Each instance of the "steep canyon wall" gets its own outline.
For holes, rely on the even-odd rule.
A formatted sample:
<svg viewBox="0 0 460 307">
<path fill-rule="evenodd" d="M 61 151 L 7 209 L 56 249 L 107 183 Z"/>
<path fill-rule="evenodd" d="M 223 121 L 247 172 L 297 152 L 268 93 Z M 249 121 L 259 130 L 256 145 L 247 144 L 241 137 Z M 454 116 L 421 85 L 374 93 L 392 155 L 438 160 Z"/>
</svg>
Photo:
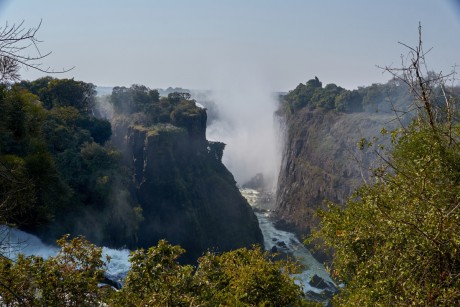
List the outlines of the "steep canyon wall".
<svg viewBox="0 0 460 307">
<path fill-rule="evenodd" d="M 300 84 L 280 99 L 280 107 L 277 113 L 284 124 L 284 145 L 278 183 L 276 203 L 276 214 L 280 220 L 278 225 L 296 232 L 300 236 L 306 236 L 320 223 L 315 211 L 327 208 L 327 201 L 343 205 L 356 189 L 368 180 L 371 170 L 379 164 L 379 158 L 375 151 L 376 147 L 360 150 L 357 143 L 364 138 L 372 141 L 374 137 L 380 138 L 377 143 L 391 146 L 388 135 L 384 136 L 379 132 L 385 127 L 388 131 L 409 123 L 410 116 L 406 111 L 409 104 L 408 92 L 406 87 L 392 80 L 385 84 L 376 84 L 350 91 L 332 84 L 324 86 L 316 77 L 305 84 Z M 385 150 L 380 150 L 380 154 L 384 154 Z M 399 109 L 402 113 L 394 112 Z"/>
</svg>

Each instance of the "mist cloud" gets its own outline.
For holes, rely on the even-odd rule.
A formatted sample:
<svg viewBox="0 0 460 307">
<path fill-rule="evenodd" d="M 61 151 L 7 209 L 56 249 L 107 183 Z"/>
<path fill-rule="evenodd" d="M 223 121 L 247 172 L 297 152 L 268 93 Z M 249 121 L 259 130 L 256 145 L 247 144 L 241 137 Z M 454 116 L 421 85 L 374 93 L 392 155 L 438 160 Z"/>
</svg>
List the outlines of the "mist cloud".
<svg viewBox="0 0 460 307">
<path fill-rule="evenodd" d="M 214 80 L 213 99 L 217 105 L 219 113 L 219 119 L 207 127 L 207 136 L 208 140 L 223 142 L 227 144 L 222 161 L 233 174 L 239 185 L 242 185 L 258 173 L 262 173 L 266 181 L 270 181 L 271 188 L 275 187 L 279 169 L 280 155 L 279 141 L 274 113 L 277 107 L 276 95 L 270 85 L 269 79 L 262 70 L 244 65 L 235 65 L 231 67 L 224 67 L 216 80 Z"/>
</svg>

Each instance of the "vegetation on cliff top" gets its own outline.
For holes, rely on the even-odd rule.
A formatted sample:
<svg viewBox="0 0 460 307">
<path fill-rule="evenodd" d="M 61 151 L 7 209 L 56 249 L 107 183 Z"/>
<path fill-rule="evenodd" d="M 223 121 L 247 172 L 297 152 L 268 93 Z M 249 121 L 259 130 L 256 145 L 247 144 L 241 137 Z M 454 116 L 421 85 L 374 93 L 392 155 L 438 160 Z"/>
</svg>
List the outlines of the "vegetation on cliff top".
<svg viewBox="0 0 460 307">
<path fill-rule="evenodd" d="M 333 110 L 346 113 L 369 112 L 383 112 L 387 113 L 396 110 L 402 113 L 407 111 L 408 99 L 409 98 L 407 85 L 395 78 L 384 84 L 372 84 L 371 86 L 361 87 L 355 90 L 348 90 L 334 84 L 327 84 L 324 88 L 321 81 L 316 77 L 303 84 L 301 82 L 294 90 L 290 91 L 285 95 L 281 97 L 281 104 L 278 113 L 289 117 L 301 109 L 306 108 L 312 109 L 319 108 L 327 110 Z"/>
<path fill-rule="evenodd" d="M 210 248 L 225 251 L 262 242 L 262 235 L 258 226 L 257 219 L 249 206 L 238 190 L 234 178 L 221 162 L 225 143 L 206 141 L 206 128 L 207 114 L 205 109 L 198 106 L 188 93 L 169 93 L 167 97 L 158 97 L 156 90 L 151 90 L 143 86 L 134 85 L 129 88 L 114 88 L 111 99 L 115 107 L 113 126 L 114 134 L 112 141 L 119 148 L 127 148 L 124 154 L 125 165 L 133 170 L 134 174 L 131 186 L 133 196 L 142 208 L 144 220 L 140 223 L 136 246 L 149 247 L 164 238 L 187 249 L 187 254 L 180 259 L 187 262 L 193 262 Z"/>
</svg>

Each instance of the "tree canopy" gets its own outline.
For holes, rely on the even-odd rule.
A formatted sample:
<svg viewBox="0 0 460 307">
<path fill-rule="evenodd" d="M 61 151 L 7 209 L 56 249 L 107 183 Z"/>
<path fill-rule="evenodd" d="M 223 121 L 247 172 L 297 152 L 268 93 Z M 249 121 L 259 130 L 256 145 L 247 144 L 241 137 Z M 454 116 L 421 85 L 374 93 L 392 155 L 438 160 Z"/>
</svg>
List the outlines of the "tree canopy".
<svg viewBox="0 0 460 307">
<path fill-rule="evenodd" d="M 26 89 L 32 93 L 38 96 L 43 105 L 47 109 L 51 109 L 57 107 L 72 107 L 84 114 L 92 114 L 94 106 L 96 90 L 95 89 L 95 85 L 81 81 L 76 81 L 73 79 L 57 79 L 49 77 L 45 77 L 32 81 L 21 81 L 19 86 Z"/>
<path fill-rule="evenodd" d="M 418 114 L 411 124 L 391 132 L 394 147 L 383 153 L 381 145 L 374 142 L 362 141 L 360 146 L 373 147 L 382 158 L 382 165 L 374 170 L 374 181 L 361 187 L 348 201 L 344 209 L 331 203 L 328 211 L 319 211 L 322 227 L 315 235 L 335 250 L 332 275 L 345 285 L 333 302 L 348 306 L 372 306 L 376 305 L 397 306 L 417 305 L 454 306 L 460 301 L 460 144 L 460 128 L 455 110 L 459 101 L 445 90 L 445 76 L 438 75 L 434 78 L 424 71 L 425 61 L 421 40 L 418 46 L 410 49 L 410 65 L 397 70 L 387 68 L 401 82 L 407 85 L 415 99 L 411 107 Z M 383 134 L 390 133 L 382 129 Z"/>
<path fill-rule="evenodd" d="M 122 186 L 129 176 L 121 164 L 119 153 L 114 148 L 105 145 L 112 135 L 111 124 L 107 120 L 95 117 L 92 111 L 95 92 L 94 85 L 71 79 L 57 79 L 46 77 L 31 81 L 25 81 L 9 86 L 0 86 L 0 187 L 0 220 L 4 223 L 10 223 L 33 233 L 54 232 L 59 236 L 63 233 L 77 233 L 85 230 L 75 228 L 80 221 L 75 218 L 84 219 L 90 217 L 95 220 L 99 219 L 98 231 L 90 230 L 83 232 L 92 240 L 98 241 L 102 233 L 112 244 L 132 234 L 138 215 L 132 207 L 132 200 L 122 195 L 128 194 L 128 184 Z M 130 221 L 116 226 L 103 222 L 102 216 L 113 218 L 117 212 L 123 212 L 121 220 Z M 110 214 L 101 214 L 109 208 L 113 208 L 119 199 L 126 199 L 124 209 L 112 210 Z M 116 238 L 109 234 L 118 231 Z"/>
<path fill-rule="evenodd" d="M 46 259 L 34 256 L 26 257 L 20 255 L 16 262 L 0 256 L 0 302 L 7 305 L 50 306 L 92 306 L 104 304 L 112 306 L 302 306 L 301 289 L 288 274 L 294 269 L 293 264 L 283 261 L 274 261 L 272 257 L 258 247 L 240 249 L 222 254 L 208 253 L 199 259 L 197 267 L 179 264 L 178 259 L 184 251 L 181 247 L 172 245 L 162 240 L 147 250 L 136 250 L 130 255 L 131 268 L 128 273 L 123 287 L 118 291 L 106 286 L 100 287 L 106 265 L 110 262 L 110 258 L 102 259 L 102 249 L 92 244 L 82 237 L 70 238 L 66 236 L 57 241 L 60 248 L 57 256 Z"/>
<path fill-rule="evenodd" d="M 324 87 L 317 77 L 314 78 L 304 84 L 300 83 L 296 88 L 285 95 L 281 97 L 280 113 L 288 115 L 294 113 L 303 108 L 321 108 L 327 110 L 333 110 L 339 112 L 351 113 L 358 112 L 392 112 L 396 111 L 403 112 L 407 111 L 408 101 L 410 97 L 408 89 L 406 84 L 400 82 L 395 78 L 384 84 L 372 84 L 371 86 L 363 87 L 353 90 L 347 90 L 335 84 L 328 84 Z"/>
</svg>

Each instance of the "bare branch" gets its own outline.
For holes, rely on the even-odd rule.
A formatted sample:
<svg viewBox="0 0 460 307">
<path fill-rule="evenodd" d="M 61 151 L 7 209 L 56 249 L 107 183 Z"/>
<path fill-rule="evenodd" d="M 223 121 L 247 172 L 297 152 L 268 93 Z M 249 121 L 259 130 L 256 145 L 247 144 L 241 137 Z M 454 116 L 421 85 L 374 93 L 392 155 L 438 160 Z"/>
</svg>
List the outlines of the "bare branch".
<svg viewBox="0 0 460 307">
<path fill-rule="evenodd" d="M 38 40 L 36 36 L 42 24 L 42 20 L 36 28 L 24 28 L 24 21 L 22 21 L 18 24 L 9 25 L 7 21 L 4 27 L 0 27 L 0 83 L 5 83 L 18 81 L 20 77 L 19 71 L 21 67 L 51 74 L 62 73 L 68 72 L 74 68 L 58 70 L 52 69 L 50 67 L 44 68 L 42 66 L 42 60 L 50 55 L 52 52 L 42 53 L 40 50 L 39 45 L 42 41 Z M 33 55 L 26 52 L 31 49 L 35 51 Z"/>
<path fill-rule="evenodd" d="M 388 66 L 380 67 L 384 72 L 388 72 L 397 80 L 408 86 L 410 92 L 415 97 L 411 110 L 416 110 L 418 114 L 418 120 L 425 121 L 432 130 L 438 130 L 439 124 L 447 122 L 450 126 L 447 135 L 453 144 L 455 141 L 452 134 L 452 125 L 455 105 L 448 96 L 444 86 L 447 80 L 455 80 L 455 70 L 447 74 L 439 73 L 435 73 L 429 70 L 424 57 L 432 50 L 424 51 L 422 39 L 422 28 L 419 23 L 418 32 L 419 36 L 417 45 L 413 47 L 401 42 L 398 43 L 409 50 L 407 56 L 401 56 L 401 67 L 396 67 Z M 439 105 L 439 97 L 444 100 L 443 106 Z M 441 97 L 438 96 L 439 92 L 441 92 Z"/>
</svg>

